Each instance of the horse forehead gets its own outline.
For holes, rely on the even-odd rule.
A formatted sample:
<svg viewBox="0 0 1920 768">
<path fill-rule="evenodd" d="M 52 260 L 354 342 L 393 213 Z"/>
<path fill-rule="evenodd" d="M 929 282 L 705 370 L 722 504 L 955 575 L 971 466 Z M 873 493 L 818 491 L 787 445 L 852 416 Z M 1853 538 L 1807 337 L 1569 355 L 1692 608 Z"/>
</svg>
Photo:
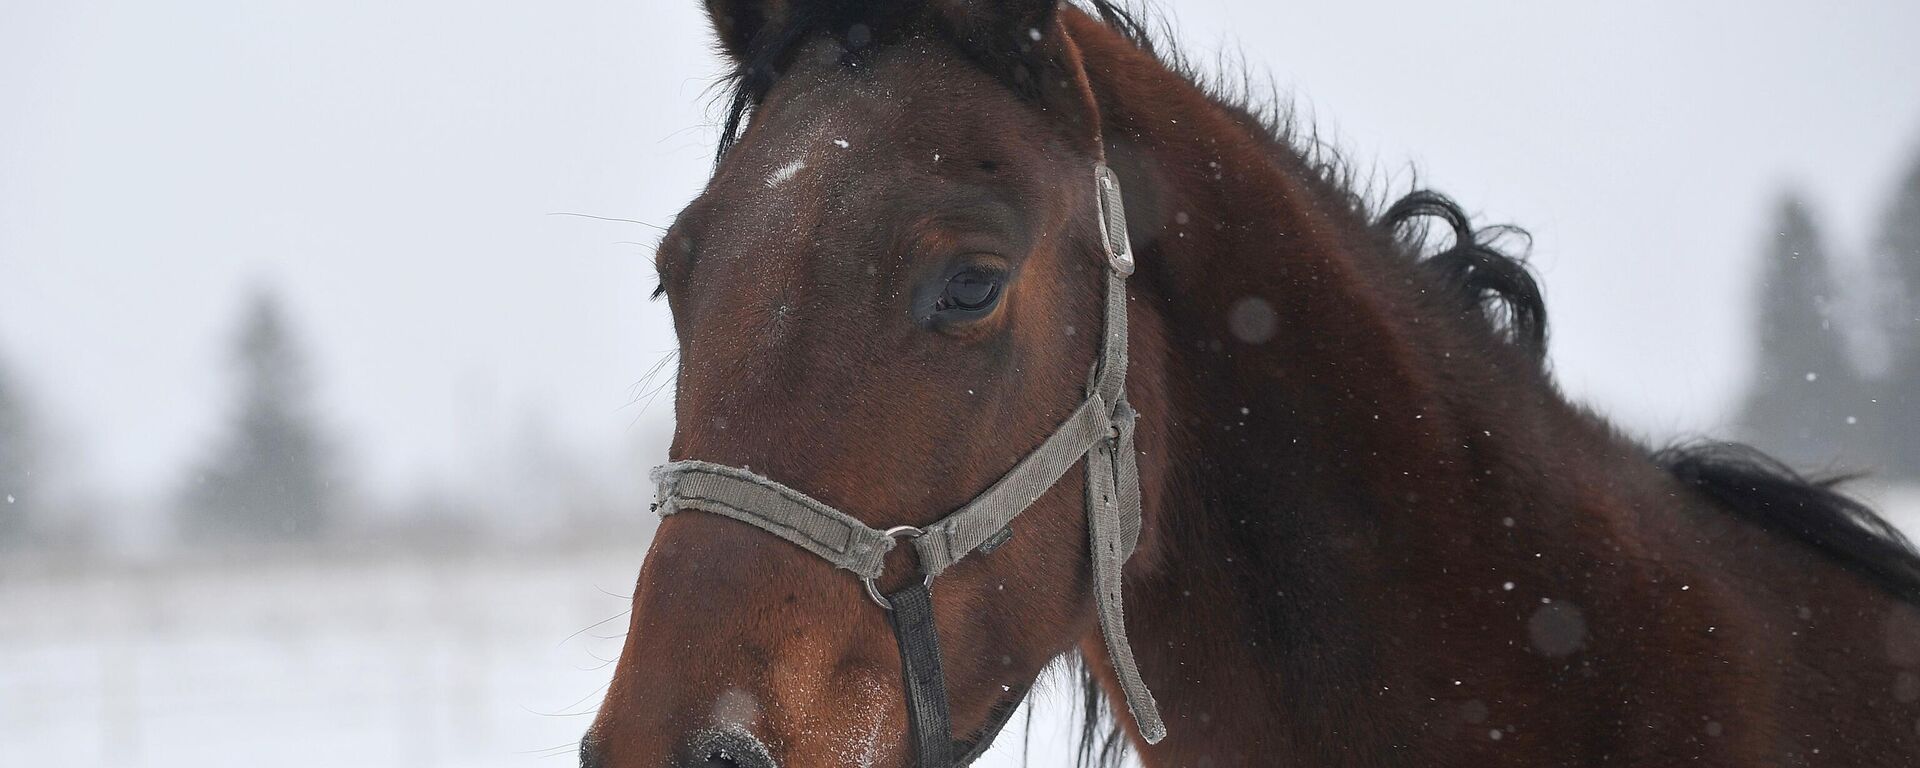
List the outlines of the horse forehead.
<svg viewBox="0 0 1920 768">
<path fill-rule="evenodd" d="M 979 109 L 969 108 L 993 82 L 970 67 L 941 60 L 946 54 L 937 44 L 910 42 L 855 65 L 839 60 L 837 46 L 809 45 L 754 115 L 752 128 L 729 153 L 703 199 L 695 281 L 706 281 L 737 314 L 728 320 L 759 326 L 766 341 L 787 341 L 798 328 L 780 321 L 811 304 L 874 296 L 873 282 L 889 280 L 905 262 L 881 258 L 908 222 L 915 201 L 938 186 L 942 159 L 962 155 L 962 142 L 988 140 L 970 121 L 980 121 Z"/>
<path fill-rule="evenodd" d="M 762 108 L 749 135 L 731 151 L 705 197 L 713 226 L 703 247 L 713 258 L 707 263 L 728 263 L 727 271 L 745 272 L 763 279 L 804 267 L 810 259 L 864 257 L 885 244 L 867 241 L 882 234 L 877 226 L 899 211 L 900 192 L 924 179 L 939 158 L 920 149 L 939 128 L 937 116 L 930 115 L 889 78 L 863 77 L 841 71 L 831 77 L 814 74 Z"/>
<path fill-rule="evenodd" d="M 924 39 L 905 40 L 869 57 L 848 61 L 839 45 L 823 39 L 805 46 L 757 111 L 754 121 L 761 124 L 735 152 L 749 152 L 778 168 L 796 162 L 839 159 L 873 162 L 877 153 L 937 137 L 952 130 L 984 87 L 995 87 L 987 77 L 956 59 L 958 53 Z"/>
<path fill-rule="evenodd" d="M 789 212 L 871 189 L 873 175 L 899 163 L 899 147 L 890 127 L 901 123 L 906 116 L 900 103 L 873 94 L 839 98 L 816 106 L 802 102 L 791 105 L 735 150 L 729 159 L 739 170 L 729 176 L 726 192 L 733 206 L 752 211 Z"/>
<path fill-rule="evenodd" d="M 707 195 L 707 227 L 696 272 L 735 280 L 749 276 L 746 285 L 772 292 L 782 283 L 781 277 L 801 271 L 836 271 L 888 247 L 887 224 L 898 212 L 897 195 L 916 179 L 894 148 L 873 139 L 873 128 L 819 114 L 797 122 L 788 131 L 764 134 L 754 146 L 737 148 L 724 179 L 717 179 Z"/>
</svg>

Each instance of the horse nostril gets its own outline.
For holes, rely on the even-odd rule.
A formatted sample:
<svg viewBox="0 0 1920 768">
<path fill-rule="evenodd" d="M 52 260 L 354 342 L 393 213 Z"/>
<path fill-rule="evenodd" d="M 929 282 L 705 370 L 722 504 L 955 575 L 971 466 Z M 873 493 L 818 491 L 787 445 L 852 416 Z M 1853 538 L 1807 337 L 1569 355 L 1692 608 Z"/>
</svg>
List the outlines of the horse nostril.
<svg viewBox="0 0 1920 768">
<path fill-rule="evenodd" d="M 578 756 L 579 768 L 602 768 L 602 761 L 598 747 L 598 741 L 594 736 L 593 732 L 589 731 L 579 742 Z"/>
<path fill-rule="evenodd" d="M 722 730 L 707 731 L 696 736 L 690 745 L 691 764 L 695 768 L 778 768 L 766 748 L 752 735 L 741 729 L 729 728 Z"/>
</svg>

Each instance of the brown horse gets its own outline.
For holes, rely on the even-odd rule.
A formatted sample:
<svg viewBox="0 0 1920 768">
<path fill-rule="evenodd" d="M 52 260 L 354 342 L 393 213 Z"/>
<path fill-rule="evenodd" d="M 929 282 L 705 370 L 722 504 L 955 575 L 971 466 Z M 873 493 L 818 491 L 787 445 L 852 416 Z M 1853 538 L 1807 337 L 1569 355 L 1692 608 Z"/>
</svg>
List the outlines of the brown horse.
<svg viewBox="0 0 1920 768">
<path fill-rule="evenodd" d="M 1139 411 L 1136 449 L 1145 528 L 1125 573 L 1128 633 L 1169 735 L 1148 746 L 1124 706 L 1114 712 L 1146 766 L 1421 765 L 1920 765 L 1920 558 L 1873 513 L 1756 455 L 1729 447 L 1650 451 L 1560 395 L 1544 369 L 1544 311 L 1530 274 L 1441 196 L 1417 192 L 1373 216 L 1334 166 L 1297 147 L 1280 122 L 1205 87 L 1105 0 L 1081 7 L 1044 0 L 707 0 L 722 46 L 738 67 L 738 96 L 713 180 L 662 239 L 657 266 L 681 343 L 673 457 L 751 469 L 878 528 L 928 524 L 969 502 L 1029 454 L 1087 397 L 1087 370 L 1101 350 L 1104 261 L 1092 167 L 1103 155 L 1120 177 L 1139 267 L 1128 284 L 1128 398 Z M 798 546 L 720 515 L 677 514 L 662 522 L 637 582 L 628 642 L 581 759 L 588 766 L 759 768 L 915 765 L 899 655 L 887 619 L 854 578 Z M 1069 473 L 1013 524 L 1010 541 L 960 561 L 934 581 L 932 605 L 955 736 L 977 735 L 1056 659 L 1080 652 L 1108 698 L 1120 695 L 1096 621 L 1083 476 Z M 904 547 L 889 554 L 882 589 L 916 583 L 914 554 Z M 699 747 L 715 729 L 744 734 L 741 747 Z M 1442 222 L 1451 241 L 1429 248 L 1422 222 Z"/>
</svg>

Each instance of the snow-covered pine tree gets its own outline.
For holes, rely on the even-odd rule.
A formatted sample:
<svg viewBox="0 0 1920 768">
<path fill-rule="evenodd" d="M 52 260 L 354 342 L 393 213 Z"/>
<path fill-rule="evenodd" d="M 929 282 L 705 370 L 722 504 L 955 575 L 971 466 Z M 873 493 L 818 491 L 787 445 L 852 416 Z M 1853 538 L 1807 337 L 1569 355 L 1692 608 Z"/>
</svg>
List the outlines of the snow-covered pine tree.
<svg viewBox="0 0 1920 768">
<path fill-rule="evenodd" d="M 1759 341 L 1755 378 L 1740 419 L 1748 440 L 1802 468 L 1826 469 L 1845 456 L 1858 457 L 1863 453 L 1857 419 L 1849 419 L 1860 405 L 1862 388 L 1834 313 L 1835 289 L 1830 262 L 1810 212 L 1796 195 L 1788 194 L 1779 203 L 1772 237 L 1768 238 L 1761 274 L 1758 317 Z"/>
<path fill-rule="evenodd" d="M 314 417 L 306 362 L 291 334 L 282 304 L 274 294 L 262 291 L 254 296 L 246 310 L 233 350 L 238 396 L 228 427 L 207 460 L 191 476 L 178 506 L 182 531 L 188 539 L 202 542 L 316 538 L 328 529 L 334 506 L 329 450 Z"/>
</svg>

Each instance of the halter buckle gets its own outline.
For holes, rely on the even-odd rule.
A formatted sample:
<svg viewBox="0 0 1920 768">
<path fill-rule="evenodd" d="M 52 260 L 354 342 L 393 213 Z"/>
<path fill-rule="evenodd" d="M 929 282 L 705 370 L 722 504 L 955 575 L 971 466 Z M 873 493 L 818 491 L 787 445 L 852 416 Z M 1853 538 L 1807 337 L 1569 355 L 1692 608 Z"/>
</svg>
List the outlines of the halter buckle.
<svg viewBox="0 0 1920 768">
<path fill-rule="evenodd" d="M 874 578 L 862 577 L 861 581 L 868 596 L 878 605 L 889 612 L 893 611 L 893 604 L 880 591 Z M 886 529 L 882 534 L 896 541 L 916 539 L 924 535 L 924 531 L 918 527 L 902 525 Z M 922 585 L 930 587 L 933 580 L 932 575 L 926 575 Z"/>
<path fill-rule="evenodd" d="M 1109 167 L 1102 163 L 1096 165 L 1097 198 L 1100 215 L 1100 229 L 1103 246 L 1111 270 L 1124 277 L 1133 274 L 1136 266 L 1127 226 L 1125 207 L 1118 177 Z"/>
</svg>

